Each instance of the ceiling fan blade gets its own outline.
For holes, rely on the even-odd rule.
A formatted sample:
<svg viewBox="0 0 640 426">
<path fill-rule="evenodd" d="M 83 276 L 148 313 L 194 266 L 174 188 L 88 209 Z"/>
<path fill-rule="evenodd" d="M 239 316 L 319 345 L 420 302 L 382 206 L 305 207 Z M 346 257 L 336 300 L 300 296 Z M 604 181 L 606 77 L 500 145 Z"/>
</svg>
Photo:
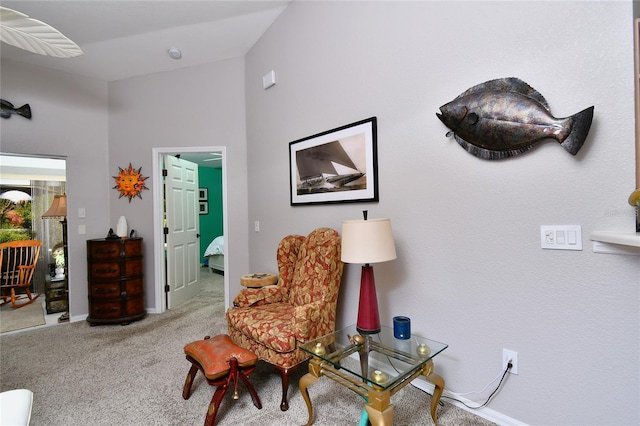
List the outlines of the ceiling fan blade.
<svg viewBox="0 0 640 426">
<path fill-rule="evenodd" d="M 211 155 L 215 158 L 209 158 L 201 160 L 204 162 L 213 161 L 217 161 L 221 160 L 222 156 L 222 154 L 220 153 L 213 153 L 209 154 Z"/>
<path fill-rule="evenodd" d="M 0 7 L 0 41 L 4 42 L 11 45 L 34 53 L 61 58 L 67 58 L 74 57 L 84 54 L 78 45 L 54 28 L 40 21 L 30 18 L 26 15 L 11 9 Z"/>
</svg>

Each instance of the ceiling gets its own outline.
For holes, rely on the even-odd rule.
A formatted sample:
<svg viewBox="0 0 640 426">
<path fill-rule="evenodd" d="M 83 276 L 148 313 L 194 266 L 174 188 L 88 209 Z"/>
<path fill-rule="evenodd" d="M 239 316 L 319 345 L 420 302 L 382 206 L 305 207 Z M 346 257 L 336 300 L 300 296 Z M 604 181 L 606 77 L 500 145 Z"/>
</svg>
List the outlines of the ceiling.
<svg viewBox="0 0 640 426">
<path fill-rule="evenodd" d="M 155 73 L 174 70 L 244 56 L 284 10 L 292 0 L 235 0 L 231 1 L 213 0 L 145 0 L 139 1 L 67 0 L 1 0 L 0 5 L 18 11 L 52 26 L 79 45 L 85 54 L 74 58 L 62 59 L 31 53 L 4 43 L 0 43 L 0 59 L 21 62 L 81 75 L 105 81 L 115 81 Z M 207 153 L 183 153 L 181 157 L 205 167 L 221 167 L 220 157 Z M 167 54 L 170 48 L 179 48 L 183 57 L 177 61 Z"/>
<path fill-rule="evenodd" d="M 36 54 L 2 43 L 0 50 L 0 59 L 24 62 L 107 81 L 113 81 L 160 72 L 167 71 L 244 56 L 284 10 L 291 0 L 246 0 L 224 1 L 220 0 L 172 1 L 147 0 L 141 1 L 67 0 L 13 0 L 2 0 L 0 5 L 18 11 L 52 26 L 79 45 L 85 54 L 74 58 L 61 59 Z M 177 61 L 167 54 L 170 48 L 179 48 L 183 57 Z"/>
</svg>

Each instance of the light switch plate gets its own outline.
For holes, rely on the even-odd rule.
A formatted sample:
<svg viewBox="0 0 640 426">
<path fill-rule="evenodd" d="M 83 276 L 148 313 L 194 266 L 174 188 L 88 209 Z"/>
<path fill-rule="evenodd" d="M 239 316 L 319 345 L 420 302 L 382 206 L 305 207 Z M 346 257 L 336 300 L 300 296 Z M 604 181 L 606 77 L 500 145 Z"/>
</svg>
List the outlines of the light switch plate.
<svg viewBox="0 0 640 426">
<path fill-rule="evenodd" d="M 571 250 L 582 251 L 582 234 L 580 225 L 541 225 L 540 228 L 541 249 L 566 250 Z"/>
</svg>

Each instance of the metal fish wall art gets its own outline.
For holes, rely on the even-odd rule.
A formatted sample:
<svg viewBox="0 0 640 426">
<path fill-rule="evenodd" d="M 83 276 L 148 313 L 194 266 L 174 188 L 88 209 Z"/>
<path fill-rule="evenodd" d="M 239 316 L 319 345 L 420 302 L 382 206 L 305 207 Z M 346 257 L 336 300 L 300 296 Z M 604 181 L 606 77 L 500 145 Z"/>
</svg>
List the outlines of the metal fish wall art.
<svg viewBox="0 0 640 426">
<path fill-rule="evenodd" d="M 24 117 L 31 120 L 31 110 L 29 104 L 26 104 L 19 108 L 14 108 L 13 104 L 3 99 L 0 99 L 0 117 L 8 119 L 12 114 L 16 114 Z"/>
<path fill-rule="evenodd" d="M 528 151 L 545 139 L 554 139 L 572 155 L 576 155 L 581 148 L 588 134 L 592 122 L 594 109 L 592 106 L 567 118 L 556 118 L 551 114 L 547 102 L 541 94 L 519 78 L 503 78 L 485 82 L 468 89 L 452 101 L 442 106 L 436 116 L 453 132 L 448 132 L 446 136 L 453 134 L 456 141 L 470 153 L 477 157 L 492 160 L 512 157 Z"/>
</svg>

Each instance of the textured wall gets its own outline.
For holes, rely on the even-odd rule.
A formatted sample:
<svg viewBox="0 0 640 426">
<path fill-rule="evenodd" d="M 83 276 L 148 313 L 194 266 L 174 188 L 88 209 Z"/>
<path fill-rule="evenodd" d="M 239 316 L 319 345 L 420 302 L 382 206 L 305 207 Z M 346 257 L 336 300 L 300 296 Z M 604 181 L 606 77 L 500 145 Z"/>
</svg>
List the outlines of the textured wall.
<svg viewBox="0 0 640 426">
<path fill-rule="evenodd" d="M 83 318 L 87 311 L 86 254 L 86 239 L 105 236 L 108 229 L 108 193 L 111 183 L 108 166 L 107 97 L 107 83 L 97 81 L 65 73 L 3 61 L 1 65 L 1 76 L 2 98 L 18 105 L 29 103 L 32 109 L 33 119 L 28 120 L 15 116 L 0 123 L 0 152 L 52 155 L 66 157 L 67 163 L 68 228 L 70 297 L 69 303 L 71 315 Z M 82 224 L 86 226 L 86 235 L 79 235 L 77 227 Z M 85 208 L 86 218 L 80 219 L 77 212 L 80 207 Z"/>
<path fill-rule="evenodd" d="M 239 276 L 247 272 L 248 265 L 247 249 L 246 146 L 245 134 L 244 73 L 243 57 L 216 63 L 110 83 L 109 90 L 109 119 L 110 167 L 113 171 L 135 159 L 134 167 L 141 167 L 145 176 L 152 176 L 152 148 L 195 147 L 226 147 L 228 220 L 228 251 L 230 294 L 235 295 L 239 288 Z M 145 235 L 145 248 L 148 258 L 145 267 L 147 294 L 147 306 L 153 306 L 154 290 L 159 288 L 160 277 L 156 276 L 157 266 L 151 261 L 156 232 L 153 226 L 153 186 L 159 184 L 156 176 L 148 178 L 147 185 L 151 190 L 144 192 L 142 200 L 137 199 L 129 204 L 125 198 L 119 199 L 116 191 L 111 191 L 111 220 L 115 222 L 119 216 L 124 214 L 141 235 Z"/>
<path fill-rule="evenodd" d="M 389 325 L 394 314 L 411 316 L 415 332 L 451 345 L 436 361 L 449 389 L 460 392 L 480 389 L 500 371 L 502 347 L 519 351 L 519 376 L 511 376 L 489 408 L 520 421 L 533 424 L 636 424 L 640 422 L 638 357 L 640 257 L 594 254 L 588 236 L 594 230 L 632 231 L 634 211 L 625 201 L 634 188 L 633 54 L 631 2 L 543 2 L 480 2 L 293 2 L 246 57 L 246 79 L 249 192 L 249 223 L 260 219 L 261 233 L 249 232 L 251 271 L 275 270 L 275 246 L 287 233 L 307 233 L 319 225 L 340 228 L 342 220 L 362 217 L 360 211 L 367 208 L 371 217 L 391 217 L 399 259 L 375 267 L 382 322 Z M 595 119 L 585 146 L 574 158 L 556 143 L 545 143 L 533 151 L 511 160 L 490 162 L 474 158 L 444 134 L 448 131 L 435 116 L 439 107 L 473 85 L 493 78 L 518 76 L 543 93 L 556 117 L 567 116 L 595 104 Z M 289 207 L 288 142 L 371 116 L 378 116 L 380 203 Z M 540 250 L 539 226 L 543 224 L 582 224 L 584 251 Z M 349 266 L 342 290 L 338 322 L 343 325 L 355 322 L 360 268 Z M 261 76 L 274 69 L 278 84 L 263 91 Z"/>
</svg>

